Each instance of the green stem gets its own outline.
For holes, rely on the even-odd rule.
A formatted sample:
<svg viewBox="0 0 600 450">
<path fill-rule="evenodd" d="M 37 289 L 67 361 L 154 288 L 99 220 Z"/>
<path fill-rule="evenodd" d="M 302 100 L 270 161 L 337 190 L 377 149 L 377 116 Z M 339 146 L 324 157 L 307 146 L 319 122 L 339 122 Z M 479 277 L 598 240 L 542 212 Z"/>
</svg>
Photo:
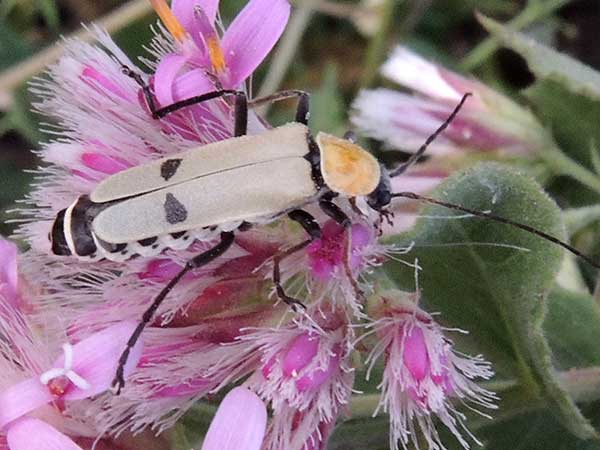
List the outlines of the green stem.
<svg viewBox="0 0 600 450">
<path fill-rule="evenodd" d="M 365 67 L 361 84 L 361 88 L 368 88 L 373 84 L 377 76 L 379 68 L 387 53 L 387 38 L 392 28 L 395 8 L 399 2 L 396 0 L 385 0 L 381 12 L 381 22 L 378 30 L 371 40 L 368 47 L 365 62 Z"/>
<path fill-rule="evenodd" d="M 529 1 L 526 7 L 516 16 L 506 24 L 513 30 L 520 30 L 540 20 L 545 18 L 564 5 L 572 0 L 549 0 L 547 1 Z M 499 41 L 495 38 L 490 36 L 485 39 L 468 53 L 460 64 L 460 69 L 466 72 L 470 72 L 480 65 L 494 53 L 500 46 Z"/>
<path fill-rule="evenodd" d="M 590 171 L 582 165 L 569 157 L 556 147 L 549 147 L 538 153 L 539 155 L 546 164 L 558 174 L 570 176 L 582 184 L 600 194 L 600 176 Z"/>
</svg>

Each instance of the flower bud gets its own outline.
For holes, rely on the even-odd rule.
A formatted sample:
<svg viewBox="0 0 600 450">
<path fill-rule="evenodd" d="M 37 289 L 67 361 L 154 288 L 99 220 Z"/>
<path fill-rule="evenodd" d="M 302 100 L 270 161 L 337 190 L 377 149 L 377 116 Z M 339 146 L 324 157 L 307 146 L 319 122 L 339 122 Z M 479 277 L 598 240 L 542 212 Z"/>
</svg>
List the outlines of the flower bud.
<svg viewBox="0 0 600 450">
<path fill-rule="evenodd" d="M 381 387 L 382 394 L 376 413 L 381 410 L 390 414 L 391 440 L 394 450 L 398 449 L 398 441 L 405 448 L 411 441 L 419 448 L 418 436 L 409 431 L 418 426 L 429 448 L 445 448 L 435 428 L 433 416 L 437 416 L 464 448 L 470 448 L 463 436 L 465 416 L 457 412 L 453 404 L 454 398 L 486 408 L 495 409 L 496 394 L 479 387 L 473 380 L 477 378 L 488 379 L 493 376 L 491 365 L 480 356 L 470 357 L 454 351 L 453 343 L 444 333 L 444 329 L 434 321 L 433 317 L 418 307 L 419 294 L 391 290 L 383 292 L 370 299 L 369 312 L 379 319 L 371 325 L 379 341 L 367 359 L 371 368 L 382 354 L 386 360 Z"/>
<path fill-rule="evenodd" d="M 382 66 L 381 73 L 387 78 L 421 95 L 415 96 L 388 89 L 364 91 L 358 96 L 354 104 L 355 111 L 352 120 L 359 130 L 366 135 L 383 141 L 391 147 L 414 153 L 425 141 L 447 118 L 466 92 L 472 94 L 456 117 L 436 140 L 429 145 L 428 153 L 432 155 L 451 154 L 455 155 L 467 151 L 490 152 L 525 156 L 534 154 L 546 145 L 548 138 L 543 128 L 530 112 L 503 95 L 475 80 L 466 78 L 428 61 L 404 47 L 397 47 L 388 61 Z"/>
</svg>

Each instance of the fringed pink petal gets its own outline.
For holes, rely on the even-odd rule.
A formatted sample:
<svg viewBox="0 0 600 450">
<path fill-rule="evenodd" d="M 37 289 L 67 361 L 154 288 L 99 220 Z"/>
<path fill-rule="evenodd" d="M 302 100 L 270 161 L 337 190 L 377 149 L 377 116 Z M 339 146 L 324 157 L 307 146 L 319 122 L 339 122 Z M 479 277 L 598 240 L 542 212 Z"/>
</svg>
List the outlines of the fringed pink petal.
<svg viewBox="0 0 600 450">
<path fill-rule="evenodd" d="M 4 428 L 7 424 L 40 407 L 55 399 L 55 398 L 50 392 L 47 386 L 43 385 L 37 377 L 25 380 L 11 386 L 0 392 L 0 429 Z"/>
<path fill-rule="evenodd" d="M 201 8 L 212 23 L 215 22 L 219 4 L 219 0 L 173 0 L 171 4 L 171 9 L 176 17 L 188 32 L 193 28 L 194 16 L 194 8 L 197 6 Z"/>
<path fill-rule="evenodd" d="M 161 59 L 154 76 L 154 93 L 160 105 L 165 106 L 174 102 L 173 95 L 173 83 L 178 73 L 186 63 L 187 57 L 175 54 L 168 54 Z"/>
<path fill-rule="evenodd" d="M 13 424 L 9 429 L 7 435 L 7 442 L 10 450 L 82 450 L 82 448 L 74 443 L 71 439 L 54 428 L 42 420 L 27 417 Z"/>
<path fill-rule="evenodd" d="M 12 305 L 16 307 L 19 303 L 18 284 L 17 257 L 17 246 L 13 243 L 7 240 L 0 239 L 0 298 Z"/>
<path fill-rule="evenodd" d="M 259 397 L 251 391 L 243 387 L 237 387 L 228 393 L 222 401 L 210 426 L 201 450 L 257 450 L 261 448 L 265 433 L 267 418 L 266 407 Z"/>
<path fill-rule="evenodd" d="M 305 333 L 300 335 L 291 343 L 290 347 L 282 361 L 283 374 L 286 376 L 291 376 L 296 374 L 313 360 L 318 351 L 319 345 L 319 340 L 318 336 Z"/>
<path fill-rule="evenodd" d="M 274 46 L 283 32 L 288 20 L 290 12 L 290 6 L 287 0 L 251 0 L 238 15 L 226 31 L 222 41 L 222 46 L 227 66 L 230 72 L 230 87 L 236 87 L 248 77 L 264 59 Z"/>
<path fill-rule="evenodd" d="M 106 391 L 109 387 L 115 375 L 118 360 L 137 324 L 132 321 L 127 321 L 112 326 L 92 335 L 73 346 L 73 361 L 72 370 L 91 386 L 86 389 L 81 389 L 72 384 L 67 388 L 63 398 L 69 400 L 81 399 L 90 397 Z M 141 340 L 139 341 L 130 354 L 125 370 L 125 377 L 135 368 L 140 358 L 142 350 Z M 64 355 L 57 359 L 53 366 L 60 368 L 64 366 Z"/>
</svg>

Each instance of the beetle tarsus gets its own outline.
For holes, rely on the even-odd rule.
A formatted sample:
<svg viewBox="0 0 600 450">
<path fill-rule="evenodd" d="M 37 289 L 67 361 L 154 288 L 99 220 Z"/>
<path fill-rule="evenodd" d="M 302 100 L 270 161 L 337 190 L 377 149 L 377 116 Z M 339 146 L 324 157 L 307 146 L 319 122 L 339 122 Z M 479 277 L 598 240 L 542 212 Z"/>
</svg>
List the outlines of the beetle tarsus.
<svg viewBox="0 0 600 450">
<path fill-rule="evenodd" d="M 314 239 L 312 237 L 288 249 L 279 252 L 273 256 L 273 282 L 276 288 L 277 297 L 291 307 L 296 312 L 298 312 L 297 307 L 301 307 L 306 310 L 306 306 L 300 301 L 286 294 L 281 281 L 281 272 L 280 267 L 281 261 L 308 246 Z"/>
</svg>

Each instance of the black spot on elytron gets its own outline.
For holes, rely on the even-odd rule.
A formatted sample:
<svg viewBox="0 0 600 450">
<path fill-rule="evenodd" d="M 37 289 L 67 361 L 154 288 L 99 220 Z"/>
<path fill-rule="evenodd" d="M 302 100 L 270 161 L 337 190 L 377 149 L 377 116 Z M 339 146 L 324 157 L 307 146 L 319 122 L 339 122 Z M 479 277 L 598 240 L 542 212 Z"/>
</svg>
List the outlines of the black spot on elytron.
<svg viewBox="0 0 600 450">
<path fill-rule="evenodd" d="M 186 232 L 187 231 L 180 231 L 182 232 L 171 233 L 170 236 L 174 239 L 178 239 L 184 236 Z"/>
<path fill-rule="evenodd" d="M 170 179 L 176 172 L 181 163 L 182 159 L 176 158 L 174 159 L 169 159 L 165 161 L 161 164 L 160 170 L 162 178 L 166 181 Z"/>
<path fill-rule="evenodd" d="M 174 224 L 184 222 L 187 218 L 188 213 L 184 205 L 175 198 L 173 194 L 167 192 L 164 207 L 166 219 L 169 224 Z"/>
</svg>

